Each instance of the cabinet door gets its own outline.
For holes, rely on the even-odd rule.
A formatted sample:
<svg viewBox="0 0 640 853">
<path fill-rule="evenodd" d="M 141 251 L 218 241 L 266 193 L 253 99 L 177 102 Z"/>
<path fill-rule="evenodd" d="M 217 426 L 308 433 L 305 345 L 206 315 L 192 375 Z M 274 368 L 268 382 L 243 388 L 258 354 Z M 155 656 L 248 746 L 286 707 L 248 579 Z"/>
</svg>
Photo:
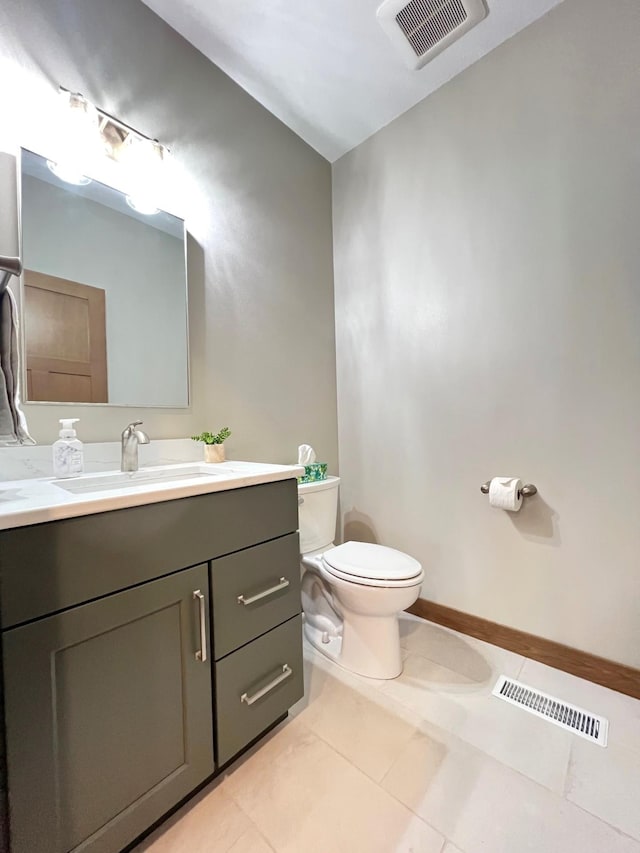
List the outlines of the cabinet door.
<svg viewBox="0 0 640 853">
<path fill-rule="evenodd" d="M 211 674 L 208 641 L 205 635 L 206 660 L 202 660 L 200 607 L 208 614 L 208 570 L 204 564 L 6 632 L 3 636 L 11 844 L 12 853 L 61 853 L 69 851 L 117 853 L 213 772 Z"/>
</svg>

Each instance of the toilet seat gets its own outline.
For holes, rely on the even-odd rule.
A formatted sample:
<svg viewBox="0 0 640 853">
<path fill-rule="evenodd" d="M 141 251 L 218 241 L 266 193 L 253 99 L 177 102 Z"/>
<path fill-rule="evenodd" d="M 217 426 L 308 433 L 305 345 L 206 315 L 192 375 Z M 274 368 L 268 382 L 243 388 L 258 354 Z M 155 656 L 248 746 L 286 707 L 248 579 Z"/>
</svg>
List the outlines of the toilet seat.
<svg viewBox="0 0 640 853">
<path fill-rule="evenodd" d="M 421 565 L 418 561 L 406 554 L 395 549 L 371 543 L 347 542 L 325 552 L 322 556 L 323 569 L 330 575 L 344 581 L 368 586 L 389 588 L 414 586 L 422 581 L 423 573 Z"/>
</svg>

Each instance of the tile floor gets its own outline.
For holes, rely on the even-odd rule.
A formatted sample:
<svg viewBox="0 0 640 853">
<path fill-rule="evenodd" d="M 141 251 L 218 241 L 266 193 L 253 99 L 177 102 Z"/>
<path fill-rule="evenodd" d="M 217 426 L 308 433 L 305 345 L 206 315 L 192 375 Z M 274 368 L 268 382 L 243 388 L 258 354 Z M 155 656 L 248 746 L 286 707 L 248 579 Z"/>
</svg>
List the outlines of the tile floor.
<svg viewBox="0 0 640 853">
<path fill-rule="evenodd" d="M 343 672 L 307 646 L 305 650 L 306 695 L 286 721 L 138 847 L 137 853 L 444 853 L 640 853 L 640 702 L 471 638 L 409 616 L 402 617 L 402 636 L 405 660 L 403 675 L 391 682 L 374 682 Z M 610 718 L 609 746 L 605 750 L 490 696 L 500 672 Z"/>
</svg>

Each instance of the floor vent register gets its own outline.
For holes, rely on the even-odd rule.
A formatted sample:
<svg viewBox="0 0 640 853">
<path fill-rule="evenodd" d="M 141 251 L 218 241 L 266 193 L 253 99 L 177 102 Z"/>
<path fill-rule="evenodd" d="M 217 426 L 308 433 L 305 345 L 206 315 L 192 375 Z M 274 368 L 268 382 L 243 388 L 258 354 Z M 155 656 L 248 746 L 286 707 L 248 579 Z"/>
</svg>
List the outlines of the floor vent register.
<svg viewBox="0 0 640 853">
<path fill-rule="evenodd" d="M 607 719 L 561 700 L 501 674 L 492 692 L 494 696 L 557 725 L 603 747 L 607 746 L 608 724 Z"/>
</svg>

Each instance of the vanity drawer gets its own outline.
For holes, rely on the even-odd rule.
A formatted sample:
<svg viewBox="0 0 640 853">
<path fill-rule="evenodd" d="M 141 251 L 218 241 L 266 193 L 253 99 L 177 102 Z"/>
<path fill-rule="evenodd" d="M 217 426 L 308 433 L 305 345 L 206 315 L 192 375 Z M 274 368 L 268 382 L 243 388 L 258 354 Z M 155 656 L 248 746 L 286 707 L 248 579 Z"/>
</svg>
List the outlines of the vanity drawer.
<svg viewBox="0 0 640 853">
<path fill-rule="evenodd" d="M 301 612 L 300 583 L 300 562 L 298 533 L 293 534 L 214 560 L 211 564 L 213 615 L 214 657 L 219 659 L 271 629 Z"/>
<path fill-rule="evenodd" d="M 302 654 L 302 617 L 298 615 L 215 664 L 217 716 L 217 766 L 222 766 L 286 712 L 304 694 Z"/>
</svg>

